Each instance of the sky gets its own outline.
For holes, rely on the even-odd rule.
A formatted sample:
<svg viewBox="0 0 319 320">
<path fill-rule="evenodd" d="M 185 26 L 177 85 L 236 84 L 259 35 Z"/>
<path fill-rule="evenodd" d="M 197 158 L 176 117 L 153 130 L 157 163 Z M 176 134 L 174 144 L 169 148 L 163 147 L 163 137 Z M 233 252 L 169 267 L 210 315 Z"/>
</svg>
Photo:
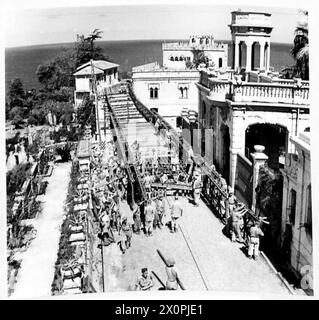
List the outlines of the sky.
<svg viewBox="0 0 319 320">
<path fill-rule="evenodd" d="M 75 42 L 77 34 L 89 34 L 96 28 L 103 31 L 103 40 L 164 39 L 186 39 L 192 34 L 213 34 L 215 39 L 227 40 L 231 38 L 229 26 L 231 16 L 230 12 L 238 9 L 271 12 L 273 26 L 272 41 L 289 43 L 293 41 L 295 27 L 300 17 L 299 9 L 294 8 L 239 6 L 221 6 L 202 4 L 196 5 L 192 4 L 178 5 L 135 5 L 76 7 L 26 9 L 18 7 L 10 8 L 5 16 L 5 47 L 12 47 L 30 45 Z"/>
</svg>

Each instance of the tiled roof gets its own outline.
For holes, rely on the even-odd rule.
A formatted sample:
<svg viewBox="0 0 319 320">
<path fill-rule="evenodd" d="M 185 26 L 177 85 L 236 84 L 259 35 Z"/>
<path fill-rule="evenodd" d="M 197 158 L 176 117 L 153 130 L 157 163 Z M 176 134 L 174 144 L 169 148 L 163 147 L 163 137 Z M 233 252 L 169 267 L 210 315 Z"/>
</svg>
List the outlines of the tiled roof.
<svg viewBox="0 0 319 320">
<path fill-rule="evenodd" d="M 106 70 L 119 67 L 119 65 L 114 63 L 103 60 L 94 60 L 93 63 L 94 66 L 102 70 Z M 91 62 L 88 62 L 84 64 L 77 68 L 77 70 L 79 70 L 88 66 L 90 66 Z"/>
<path fill-rule="evenodd" d="M 90 65 L 88 66 L 83 68 L 78 70 L 78 71 L 73 74 L 74 76 L 85 75 L 90 75 L 92 74 L 92 70 Z M 102 74 L 104 73 L 103 70 L 100 69 L 95 67 L 96 66 L 93 66 L 94 74 Z"/>
</svg>

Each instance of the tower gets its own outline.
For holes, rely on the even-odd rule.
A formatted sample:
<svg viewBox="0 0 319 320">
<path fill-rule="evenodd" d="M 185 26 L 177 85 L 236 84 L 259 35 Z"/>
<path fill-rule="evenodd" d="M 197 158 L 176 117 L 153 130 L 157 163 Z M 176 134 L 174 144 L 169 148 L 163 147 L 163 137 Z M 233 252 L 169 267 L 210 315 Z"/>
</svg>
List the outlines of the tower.
<svg viewBox="0 0 319 320">
<path fill-rule="evenodd" d="M 270 54 L 270 40 L 271 32 L 273 28 L 271 24 L 271 14 L 262 12 L 246 12 L 238 10 L 231 12 L 232 16 L 231 24 L 229 26 L 231 30 L 233 46 L 233 69 L 238 71 L 245 66 L 246 71 L 250 71 L 258 68 L 267 71 L 269 70 Z M 258 49 L 259 47 L 259 56 L 257 55 Z M 245 59 L 243 58 L 245 53 Z"/>
</svg>

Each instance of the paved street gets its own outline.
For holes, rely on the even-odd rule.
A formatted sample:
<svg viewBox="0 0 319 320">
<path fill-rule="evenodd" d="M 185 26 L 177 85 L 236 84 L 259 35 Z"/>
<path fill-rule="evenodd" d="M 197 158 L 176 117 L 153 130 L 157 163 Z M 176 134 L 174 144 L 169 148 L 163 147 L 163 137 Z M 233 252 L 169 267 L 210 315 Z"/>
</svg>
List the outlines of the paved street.
<svg viewBox="0 0 319 320">
<path fill-rule="evenodd" d="M 185 197 L 182 201 L 184 212 L 182 224 L 182 230 L 175 234 L 170 233 L 168 229 L 156 230 L 153 237 L 147 237 L 143 234 L 133 236 L 132 247 L 123 255 L 116 246 L 112 248 L 108 247 L 104 250 L 106 256 L 104 258 L 106 291 L 121 291 L 130 290 L 132 284 L 134 284 L 142 267 L 147 267 L 158 275 L 162 282 L 166 283 L 165 266 L 156 249 L 161 251 L 165 258 L 171 256 L 175 258 L 176 264 L 180 272 L 181 280 L 187 290 L 202 290 L 241 291 L 265 293 L 289 294 L 288 290 L 284 287 L 279 279 L 262 259 L 256 262 L 248 259 L 239 247 L 243 245 L 231 243 L 222 233 L 223 226 L 202 201 L 200 207 L 194 208 Z M 155 281 L 154 291 L 162 287 L 159 281 L 154 277 Z"/>
</svg>

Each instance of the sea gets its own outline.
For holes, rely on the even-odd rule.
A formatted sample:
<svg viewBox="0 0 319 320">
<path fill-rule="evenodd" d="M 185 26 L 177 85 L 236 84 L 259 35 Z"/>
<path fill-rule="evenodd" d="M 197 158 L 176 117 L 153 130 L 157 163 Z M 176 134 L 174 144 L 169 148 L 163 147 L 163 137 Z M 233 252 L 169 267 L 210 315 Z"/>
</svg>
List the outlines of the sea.
<svg viewBox="0 0 319 320">
<path fill-rule="evenodd" d="M 5 71 L 6 91 L 11 81 L 16 78 L 20 78 L 26 90 L 34 88 L 38 89 L 40 86 L 37 79 L 36 72 L 38 66 L 52 59 L 62 51 L 73 47 L 75 43 L 62 43 L 58 44 L 53 44 L 29 46 L 9 48 L 5 48 Z M 96 43 L 102 48 L 105 55 L 112 61 L 120 65 L 120 74 L 132 71 L 132 67 L 157 61 L 162 64 L 162 42 L 187 41 L 185 40 L 178 39 L 174 40 L 138 40 L 116 41 L 100 41 Z M 271 51 L 270 64 L 276 71 L 280 71 L 287 66 L 292 65 L 294 61 L 290 54 L 292 44 L 280 43 L 271 43 Z M 232 48 L 229 41 L 219 41 L 229 44 L 228 49 L 228 65 L 232 66 Z"/>
</svg>

